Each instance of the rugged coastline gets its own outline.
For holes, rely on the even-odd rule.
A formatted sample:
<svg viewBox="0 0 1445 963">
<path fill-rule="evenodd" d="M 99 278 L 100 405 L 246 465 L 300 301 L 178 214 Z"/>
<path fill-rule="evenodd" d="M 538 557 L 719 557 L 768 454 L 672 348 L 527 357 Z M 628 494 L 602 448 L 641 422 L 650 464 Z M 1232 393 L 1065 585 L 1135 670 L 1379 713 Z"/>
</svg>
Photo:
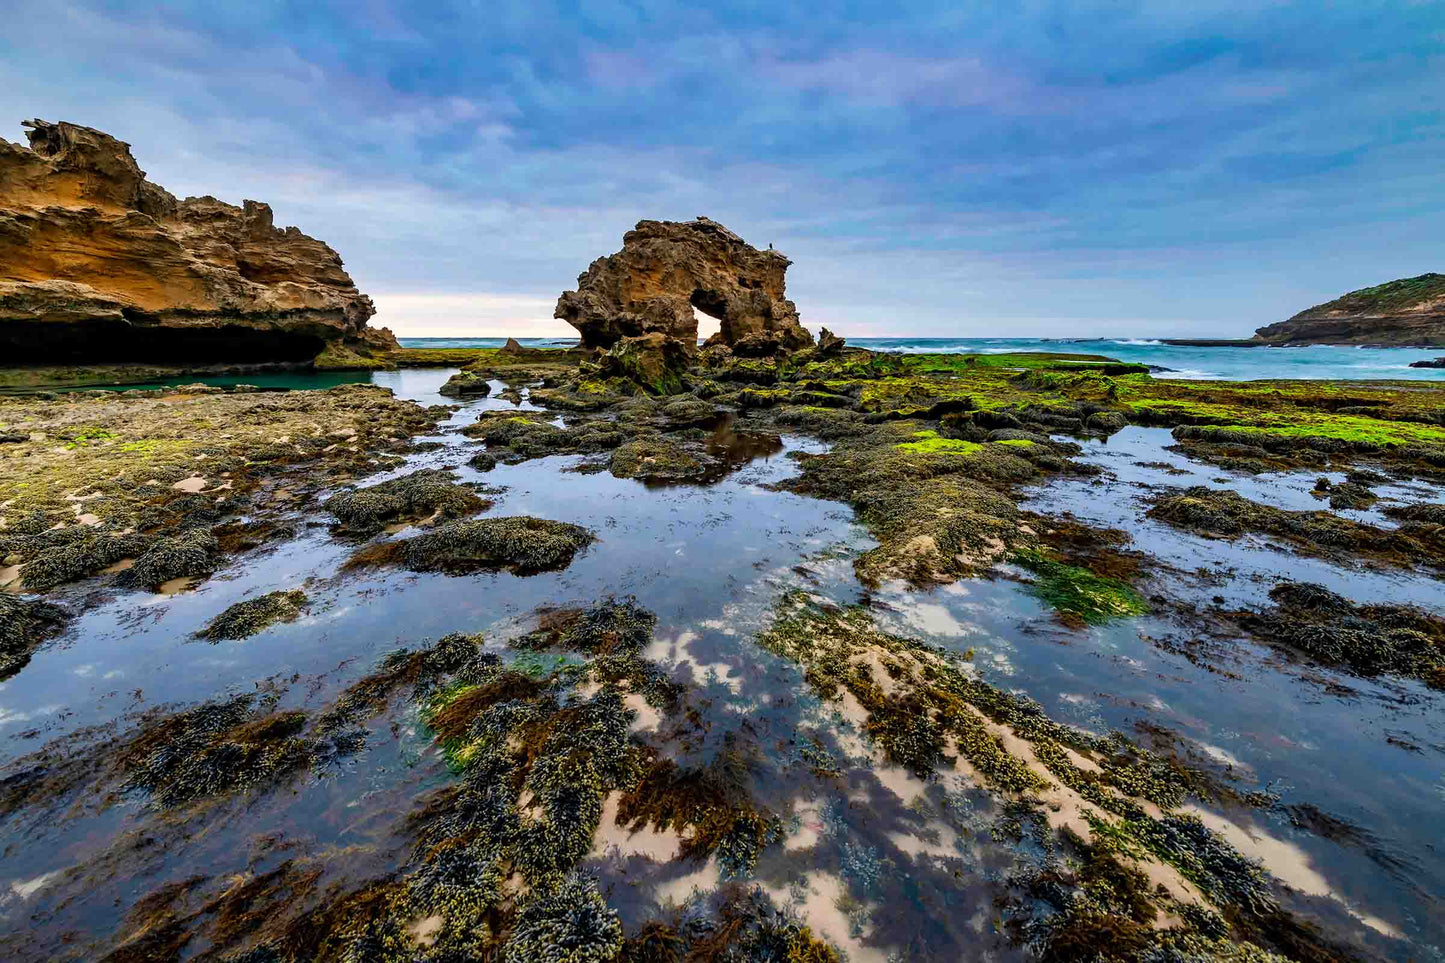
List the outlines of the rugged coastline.
<svg viewBox="0 0 1445 963">
<path fill-rule="evenodd" d="M 1349 603 L 1289 588 L 1260 609 L 1198 611 L 1196 602 L 1159 593 L 1171 569 L 1121 533 L 1025 510 L 1022 492 L 1048 478 L 1090 477 L 1078 444 L 1142 425 L 1169 427 L 1182 456 L 1232 475 L 1351 470 L 1361 497 L 1401 476 L 1438 483 L 1445 471 L 1441 389 L 1417 384 L 1169 383 L 1103 357 L 1052 355 L 882 355 L 833 344 L 757 358 L 716 349 L 628 369 L 566 356 L 483 351 L 453 379 L 487 383 L 487 395 L 458 409 L 422 408 L 373 387 L 258 394 L 214 391 L 68 393 L 4 400 L 7 560 L 22 610 L 6 613 L 8 670 L 23 680 L 28 657 L 50 645 L 86 646 L 73 627 L 92 607 L 137 591 L 195 592 L 198 580 L 278 551 L 321 517 L 359 564 L 341 565 L 341 580 L 383 578 L 399 558 L 403 570 L 563 572 L 603 532 L 576 525 L 576 548 L 553 549 L 559 533 L 495 514 L 494 466 L 545 472 L 562 455 L 579 486 L 591 471 L 646 482 L 660 506 L 678 486 L 707 486 L 748 464 L 720 431 L 767 453 L 782 435 L 819 439 L 778 489 L 847 504 L 874 542 L 847 563 L 862 592 L 1019 578 L 1070 634 L 1143 617 L 1211 625 L 1210 637 L 1248 636 L 1317 665 L 1445 684 L 1445 622 L 1426 609 L 1370 610 L 1334 639 L 1294 629 Z M 765 886 L 722 885 L 712 908 L 734 947 L 785 946 L 809 959 L 868 958 L 872 947 L 909 945 L 885 924 L 839 929 L 808 899 L 789 915 L 773 864 L 813 831 L 788 823 L 792 802 L 768 779 L 728 789 L 721 771 L 676 769 L 665 737 L 628 735 L 639 719 L 679 720 L 700 707 L 697 682 L 651 652 L 653 613 L 605 598 L 563 620 L 542 610 L 500 649 L 463 635 L 392 658 L 313 711 L 231 701 L 134 722 L 106 750 L 56 744 L 8 764 L 5 812 L 21 820 L 124 790 L 176 825 L 195 825 L 231 797 L 265 800 L 303 776 L 366 754 L 379 718 L 405 718 L 414 705 L 458 782 L 417 800 L 414 855 L 375 849 L 367 859 L 404 867 L 317 903 L 315 886 L 357 858 L 316 852 L 256 875 L 242 891 L 203 882 L 154 891 L 102 945 L 118 960 L 206 941 L 213 956 L 265 946 L 273 959 L 342 958 L 368 939 L 394 958 L 578 939 L 600 958 L 645 958 L 655 944 L 692 952 L 724 931 L 655 917 L 623 924 L 598 885 L 568 868 L 598 864 L 596 839 L 615 839 L 631 860 L 672 865 L 636 839 L 680 839 L 674 860 Z M 849 753 L 928 785 L 961 779 L 999 802 L 1014 827 L 991 830 L 1001 853 L 1031 839 L 1068 862 L 1007 877 L 998 892 L 1015 920 L 990 938 L 1065 960 L 1080 946 L 1120 956 L 1185 952 L 1220 959 L 1358 959 L 1390 941 L 1318 895 L 1308 913 L 1334 906 L 1329 934 L 1302 920 L 1300 898 L 1188 814 L 1198 798 L 1243 820 L 1281 804 L 1261 785 L 1178 755 L 1157 737 L 1096 741 L 973 679 L 965 655 L 876 627 L 877 613 L 821 602 L 807 583 L 777 595 L 755 644 L 801 667 L 808 687 L 852 725 L 812 729 L 808 784 L 825 793 Z M 1154 517 L 1214 539 L 1258 530 L 1297 551 L 1382 570 L 1429 571 L 1445 565 L 1441 523 L 1425 507 L 1403 507 L 1392 530 L 1336 518 L 1327 506 L 1292 516 L 1244 499 L 1221 507 L 1191 490 L 1161 500 Z M 301 625 L 317 605 L 314 583 L 278 585 L 249 609 L 213 611 L 197 633 L 217 644 Z M 131 858 L 110 849 L 41 888 L 51 900 Z M 420 471 L 439 420 L 471 413 L 447 431 L 450 469 Z M 904 895 L 843 869 L 844 889 L 891 906 Z M 600 780 L 584 799 L 548 774 L 586 771 Z M 501 837 L 470 815 L 495 804 L 514 814 Z M 967 929 L 929 931 L 930 952 L 978 937 Z M 201 424 L 267 426 L 208 438 Z M 232 776 L 212 767 L 237 753 L 252 762 Z M 522 797 L 486 802 L 491 785 L 521 787 Z M 34 953 L 55 953 L 42 928 L 29 936 Z M 543 825 L 569 842 L 530 842 Z"/>
<path fill-rule="evenodd" d="M 961 958 L 1262 963 L 1412 958 L 1445 940 L 1437 898 L 1445 879 L 1428 833 L 1445 677 L 1445 385 L 1420 381 L 1168 381 L 1103 353 L 888 354 L 807 330 L 785 290 L 786 255 L 753 247 L 714 220 L 643 221 L 559 298 L 556 313 L 580 332 L 576 349 L 397 349 L 364 327 L 370 306 L 320 241 L 273 229 L 260 207 L 175 199 L 144 181 L 125 147 L 91 129 L 35 123 L 30 154 L 3 144 L 32 185 L 82 190 L 67 207 L 5 200 L 27 231 L 88 218 L 107 237 L 124 221 L 158 243 L 192 222 L 256 274 L 247 239 L 307 251 L 326 304 L 296 309 L 228 302 L 118 315 L 132 327 L 265 330 L 272 345 L 319 337 L 280 362 L 317 381 L 263 391 L 233 379 L 268 370 L 205 355 L 230 341 L 185 340 L 134 370 L 80 364 L 9 372 L 0 404 L 0 813 L 6 840 L 0 923 L 14 959 L 285 961 L 620 960 L 954 961 Z M 0 329 L 72 337 L 53 277 L 7 281 L 36 317 L 0 320 Z M 78 391 L 129 376 L 148 384 L 193 373 L 230 383 Z M 238 289 L 265 301 L 294 282 L 255 274 Z M 365 383 L 325 384 L 316 371 L 365 363 Z M 114 211 L 86 207 L 98 183 L 125 187 Z M 81 298 L 74 317 L 97 322 L 116 292 Z M 720 333 L 699 347 L 694 308 L 719 318 Z M 187 270 L 235 284 L 208 241 L 205 267 Z M 1380 775 L 1361 800 L 1348 770 Z"/>
</svg>

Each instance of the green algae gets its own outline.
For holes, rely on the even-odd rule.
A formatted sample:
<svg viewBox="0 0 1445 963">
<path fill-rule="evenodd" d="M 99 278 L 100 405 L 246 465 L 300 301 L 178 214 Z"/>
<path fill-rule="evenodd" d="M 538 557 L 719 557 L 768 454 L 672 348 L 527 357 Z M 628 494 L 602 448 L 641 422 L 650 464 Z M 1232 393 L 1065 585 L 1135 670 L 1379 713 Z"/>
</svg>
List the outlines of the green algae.
<svg viewBox="0 0 1445 963">
<path fill-rule="evenodd" d="M 1035 574 L 1037 578 L 1032 587 L 1033 592 L 1063 616 L 1091 625 L 1100 625 L 1115 619 L 1141 615 L 1149 612 L 1148 604 L 1140 594 L 1126 583 L 1117 579 L 1100 576 L 1082 567 L 1066 564 L 1050 558 L 1037 548 L 1027 548 L 1014 553 L 1012 559 Z"/>
<path fill-rule="evenodd" d="M 899 450 L 912 453 L 928 454 L 970 455 L 982 450 L 982 446 L 976 443 L 941 437 L 935 430 L 921 430 L 914 432 L 911 437 L 915 440 L 894 445 Z"/>
</svg>

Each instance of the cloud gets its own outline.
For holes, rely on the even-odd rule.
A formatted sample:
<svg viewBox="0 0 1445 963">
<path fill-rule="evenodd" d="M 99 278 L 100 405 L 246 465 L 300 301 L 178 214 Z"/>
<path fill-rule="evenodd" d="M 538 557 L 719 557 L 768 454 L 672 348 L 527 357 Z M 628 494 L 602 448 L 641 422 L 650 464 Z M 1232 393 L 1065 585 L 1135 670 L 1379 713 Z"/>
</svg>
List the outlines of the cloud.
<svg viewBox="0 0 1445 963">
<path fill-rule="evenodd" d="M 1445 57 L 1437 46 L 1445 15 L 1441 6 L 1310 8 L 1237 2 L 1138 5 L 1033 3 L 1003 13 L 940 1 L 845 15 L 738 3 L 593 3 L 579 13 L 525 1 L 262 5 L 240 8 L 178 0 L 164 9 L 125 0 L 14 0 L 0 44 L 0 131 L 31 115 L 95 125 L 130 141 L 144 169 L 171 191 L 270 201 L 279 219 L 329 241 L 402 333 L 467 325 L 548 325 L 554 297 L 639 218 L 712 216 L 758 244 L 774 243 L 795 259 L 789 287 L 807 322 L 903 333 L 1057 333 L 1059 327 L 1110 323 L 1131 334 L 1168 322 L 1236 334 L 1338 293 L 1345 277 L 1364 283 L 1440 267 L 1438 241 L 1427 227 L 1445 213 Z M 475 291 L 474 310 L 454 300 Z"/>
</svg>

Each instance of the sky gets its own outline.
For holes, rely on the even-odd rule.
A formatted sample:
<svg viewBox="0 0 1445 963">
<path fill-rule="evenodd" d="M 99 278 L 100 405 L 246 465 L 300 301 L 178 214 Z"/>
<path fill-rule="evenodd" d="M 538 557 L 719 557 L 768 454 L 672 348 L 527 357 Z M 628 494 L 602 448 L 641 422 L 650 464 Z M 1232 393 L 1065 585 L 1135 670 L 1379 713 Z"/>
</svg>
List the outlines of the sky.
<svg viewBox="0 0 1445 963">
<path fill-rule="evenodd" d="M 639 219 L 715 218 L 760 247 L 770 243 L 793 259 L 787 286 L 806 324 L 848 335 L 970 337 L 1237 336 L 1360 286 L 1445 268 L 1445 3 L 1433 2 L 938 2 L 833 3 L 485 0 L 142 3 L 8 0 L 0 47 L 0 137 L 24 142 L 19 121 L 32 117 L 96 126 L 128 142 L 151 179 L 175 193 L 268 201 L 277 218 L 335 246 L 385 323 L 402 336 L 569 335 L 572 329 L 550 317 L 557 295 Z"/>
</svg>

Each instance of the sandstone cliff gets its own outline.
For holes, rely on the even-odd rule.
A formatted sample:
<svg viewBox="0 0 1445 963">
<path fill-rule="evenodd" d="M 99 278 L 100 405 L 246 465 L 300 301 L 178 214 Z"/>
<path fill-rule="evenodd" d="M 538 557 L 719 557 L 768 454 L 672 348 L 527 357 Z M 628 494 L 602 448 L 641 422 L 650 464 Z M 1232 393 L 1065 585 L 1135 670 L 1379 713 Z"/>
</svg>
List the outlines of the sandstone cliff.
<svg viewBox="0 0 1445 963">
<path fill-rule="evenodd" d="M 125 143 L 89 127 L 35 120 L 26 123 L 29 148 L 0 139 L 0 351 L 6 364 L 102 361 L 197 362 L 308 361 L 324 351 L 330 359 L 367 355 L 397 346 L 389 331 L 369 329 L 366 322 L 376 312 L 370 299 L 358 291 L 332 247 L 293 228 L 276 229 L 268 205 L 248 200 L 240 208 L 209 196 L 180 200 L 146 179 Z"/>
<path fill-rule="evenodd" d="M 578 328 L 583 346 L 608 348 L 624 338 L 660 333 L 681 341 L 690 352 L 696 347 L 697 329 L 694 307 L 720 320 L 719 341 L 757 353 L 796 349 L 812 344 L 812 337 L 799 323 L 796 306 L 786 298 L 784 275 L 791 261 L 779 252 L 755 248 L 717 222 L 701 217 L 689 222 L 641 221 L 625 235 L 620 252 L 596 259 L 578 279 L 578 289 L 560 295 L 554 316 Z"/>
<path fill-rule="evenodd" d="M 1334 344 L 1431 347 L 1445 345 L 1445 274 L 1428 273 L 1413 278 L 1401 279 L 1351 292 L 1332 301 L 1309 308 L 1284 321 L 1258 329 L 1254 339 L 1272 344 Z"/>
</svg>

